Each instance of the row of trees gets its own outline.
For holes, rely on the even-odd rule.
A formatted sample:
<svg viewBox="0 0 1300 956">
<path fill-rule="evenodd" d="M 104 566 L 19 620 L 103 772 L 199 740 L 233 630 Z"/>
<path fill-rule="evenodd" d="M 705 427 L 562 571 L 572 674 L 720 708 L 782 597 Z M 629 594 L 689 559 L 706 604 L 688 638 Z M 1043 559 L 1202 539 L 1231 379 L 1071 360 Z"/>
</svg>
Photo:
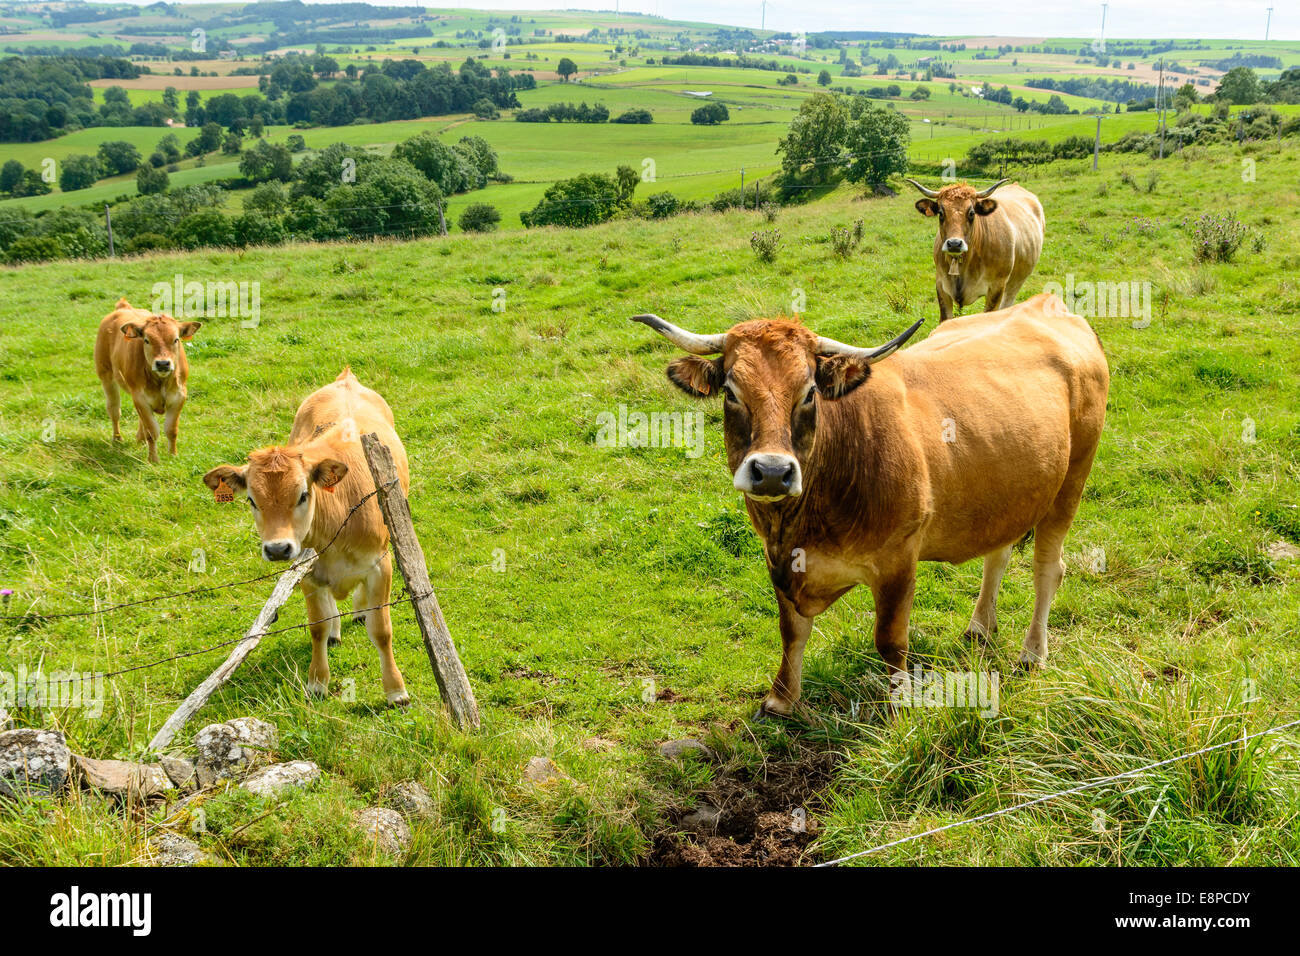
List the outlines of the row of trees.
<svg viewBox="0 0 1300 956">
<path fill-rule="evenodd" d="M 36 142 L 56 136 L 66 129 L 101 125 L 102 116 L 95 107 L 89 81 L 99 79 L 128 79 L 140 76 L 140 68 L 127 60 L 111 57 L 14 57 L 0 59 L 0 142 Z"/>
</svg>

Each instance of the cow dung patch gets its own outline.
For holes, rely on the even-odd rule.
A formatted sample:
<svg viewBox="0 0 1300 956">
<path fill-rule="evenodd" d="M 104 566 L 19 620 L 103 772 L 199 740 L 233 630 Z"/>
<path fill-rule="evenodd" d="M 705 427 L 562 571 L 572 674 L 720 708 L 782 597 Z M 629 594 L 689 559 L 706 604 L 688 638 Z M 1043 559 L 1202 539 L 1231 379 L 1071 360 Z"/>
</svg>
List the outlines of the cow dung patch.
<svg viewBox="0 0 1300 956">
<path fill-rule="evenodd" d="M 669 825 L 656 836 L 646 866 L 804 866 L 813 862 L 806 849 L 818 836 L 819 826 L 815 814 L 823 808 L 821 793 L 829 784 L 841 755 L 830 751 L 810 751 L 795 761 L 770 762 L 754 767 L 743 767 L 718 776 L 708 788 L 698 792 L 696 805 L 675 808 L 668 813 Z"/>
</svg>

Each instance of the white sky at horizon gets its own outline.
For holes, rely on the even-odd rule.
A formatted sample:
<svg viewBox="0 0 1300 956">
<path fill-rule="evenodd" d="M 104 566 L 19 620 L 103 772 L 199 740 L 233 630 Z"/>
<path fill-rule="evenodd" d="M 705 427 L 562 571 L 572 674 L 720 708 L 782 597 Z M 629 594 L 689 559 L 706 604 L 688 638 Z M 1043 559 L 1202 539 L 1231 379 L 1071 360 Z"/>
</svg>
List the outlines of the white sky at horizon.
<svg viewBox="0 0 1300 956">
<path fill-rule="evenodd" d="M 871 0 L 854 4 L 830 0 L 775 0 L 767 5 L 767 28 L 801 33 L 833 29 L 923 33 L 937 35 L 1094 38 L 1101 32 L 1101 2 L 1044 0 L 1029 5 L 1002 0 L 980 3 L 955 4 L 947 0 Z M 1108 4 L 1105 36 L 1117 39 L 1144 38 L 1263 39 L 1269 6 L 1273 6 L 1270 40 L 1300 40 L 1300 5 L 1278 3 L 1273 0 L 1249 0 L 1243 3 L 1225 3 L 1221 0 L 1125 0 Z M 761 0 L 618 0 L 620 9 L 678 19 L 757 28 L 761 18 Z M 464 3 L 426 3 L 407 0 L 373 0 L 374 5 L 427 7 L 431 9 L 461 8 L 520 12 L 550 10 L 613 10 L 616 0 L 569 4 L 561 0 L 470 0 Z M 153 0 L 129 0 L 142 6 Z M 305 0 L 327 4 L 333 0 Z M 182 3 L 203 0 L 173 0 Z"/>
</svg>

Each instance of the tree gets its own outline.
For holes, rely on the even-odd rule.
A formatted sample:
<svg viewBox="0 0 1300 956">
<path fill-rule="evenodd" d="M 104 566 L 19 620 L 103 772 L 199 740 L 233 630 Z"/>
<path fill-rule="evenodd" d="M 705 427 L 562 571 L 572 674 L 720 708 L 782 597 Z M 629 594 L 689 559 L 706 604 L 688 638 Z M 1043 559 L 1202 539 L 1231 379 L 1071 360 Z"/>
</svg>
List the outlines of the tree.
<svg viewBox="0 0 1300 956">
<path fill-rule="evenodd" d="M 828 70 L 824 69 L 819 72 L 817 80 L 818 85 L 825 87 L 831 86 L 832 77 Z"/>
<path fill-rule="evenodd" d="M 287 147 L 260 139 L 253 148 L 244 152 L 240 162 L 240 172 L 247 179 L 255 183 L 262 183 L 271 180 L 290 181 L 293 175 L 293 158 Z"/>
<path fill-rule="evenodd" d="M 118 175 L 132 172 L 140 166 L 141 160 L 140 153 L 134 145 L 125 141 L 108 141 L 100 144 L 98 151 L 98 158 L 108 175 Z"/>
<path fill-rule="evenodd" d="M 463 153 L 448 146 L 432 132 L 423 132 L 400 143 L 393 149 L 392 158 L 399 160 L 404 160 L 437 185 L 444 194 L 449 195 L 466 191 L 478 182 L 479 174 Z"/>
<path fill-rule="evenodd" d="M 231 221 L 219 211 L 215 209 L 204 209 L 187 216 L 176 225 L 171 236 L 182 248 L 193 249 L 208 246 L 229 246 L 234 244 L 234 235 Z"/>
<path fill-rule="evenodd" d="M 625 112 L 614 118 L 609 122 L 623 124 L 649 124 L 653 122 L 653 116 L 650 111 L 642 108 L 635 108 Z"/>
<path fill-rule="evenodd" d="M 9 159 L 0 169 L 0 193 L 12 193 L 21 182 L 23 178 L 24 168 L 20 161 Z"/>
<path fill-rule="evenodd" d="M 220 148 L 222 144 L 222 129 L 220 125 L 214 122 L 208 122 L 203 125 L 197 137 L 187 143 L 186 152 L 192 156 L 204 155 Z"/>
<path fill-rule="evenodd" d="M 178 162 L 181 158 L 181 152 L 178 139 L 175 133 L 169 133 L 160 140 L 157 146 L 157 151 L 162 153 L 167 163 L 173 163 Z"/>
<path fill-rule="evenodd" d="M 627 165 L 620 165 L 616 171 L 616 180 L 618 187 L 619 202 L 625 205 L 630 202 L 637 186 L 641 182 L 640 175 L 636 169 Z"/>
<path fill-rule="evenodd" d="M 910 142 L 910 131 L 907 119 L 894 109 L 874 107 L 865 97 L 854 97 L 849 103 L 844 142 L 850 158 L 846 178 L 851 182 L 862 182 L 874 188 L 882 186 L 890 174 L 906 172 L 908 168 L 907 149 Z"/>
<path fill-rule="evenodd" d="M 458 222 L 461 229 L 466 232 L 483 232 L 494 231 L 501 218 L 499 211 L 489 203 L 473 203 L 466 207 L 459 218 Z"/>
<path fill-rule="evenodd" d="M 717 102 L 707 103 L 693 111 L 691 115 L 691 123 L 698 125 L 716 125 L 729 119 L 729 112 L 725 104 Z"/>
<path fill-rule="evenodd" d="M 924 85 L 919 85 L 911 92 L 910 97 L 914 101 L 929 100 L 931 93 L 928 87 Z"/>
<path fill-rule="evenodd" d="M 1235 67 L 1224 75 L 1213 95 L 1215 99 L 1234 105 L 1250 105 L 1259 101 L 1263 95 L 1256 73 L 1250 67 Z"/>
<path fill-rule="evenodd" d="M 306 150 L 305 138 L 299 134 L 291 134 L 287 139 L 287 148 L 293 153 L 302 152 Z"/>
<path fill-rule="evenodd" d="M 428 235 L 440 230 L 439 210 L 444 200 L 443 194 L 439 187 L 408 162 L 391 158 L 372 162 L 361 168 L 356 185 L 337 185 L 325 199 L 324 208 L 337 225 L 341 234 L 368 237 L 379 235 Z"/>
<path fill-rule="evenodd" d="M 848 116 L 838 96 L 818 91 L 805 99 L 785 135 L 778 143 L 777 152 L 782 154 L 782 166 L 787 182 L 794 182 L 807 176 L 813 185 L 825 184 L 839 164 L 846 132 Z"/>
<path fill-rule="evenodd" d="M 164 192 L 168 188 L 169 182 L 169 176 L 163 168 L 156 168 L 150 165 L 145 165 L 140 167 L 137 173 L 137 188 L 140 194 L 147 195 Z"/>
<path fill-rule="evenodd" d="M 575 62 L 571 59 L 567 57 L 562 57 L 556 67 L 556 73 L 561 77 L 564 82 L 568 82 L 570 77 L 576 73 L 578 68 Z"/>
<path fill-rule="evenodd" d="M 102 166 L 96 158 L 84 155 L 73 155 L 66 158 L 63 162 L 59 177 L 59 186 L 65 192 L 83 189 L 93 185 L 103 174 Z"/>
<path fill-rule="evenodd" d="M 547 189 L 542 200 L 532 209 L 520 213 L 521 222 L 527 227 L 550 225 L 577 227 L 592 225 L 608 220 L 620 209 L 618 183 L 609 174 L 587 173 L 570 179 L 558 181 Z"/>
</svg>

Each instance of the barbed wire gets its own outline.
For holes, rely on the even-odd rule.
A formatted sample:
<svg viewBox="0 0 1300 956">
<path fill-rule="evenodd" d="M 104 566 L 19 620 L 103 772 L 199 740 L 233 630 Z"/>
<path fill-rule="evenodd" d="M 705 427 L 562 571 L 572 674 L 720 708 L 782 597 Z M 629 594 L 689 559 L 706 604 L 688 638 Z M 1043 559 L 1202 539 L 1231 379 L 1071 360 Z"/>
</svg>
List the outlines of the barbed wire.
<svg viewBox="0 0 1300 956">
<path fill-rule="evenodd" d="M 821 863 L 815 864 L 816 868 L 831 867 L 894 847 L 919 840 L 932 835 L 995 818 L 1066 796 L 1074 795 L 1092 788 L 1138 775 L 1154 769 L 1191 759 L 1222 748 L 1239 744 L 1300 726 L 1300 718 L 1266 730 L 1220 742 L 1197 750 L 1116 774 L 1092 780 L 1070 788 L 1041 796 L 1034 799 L 947 824 Z"/>
<path fill-rule="evenodd" d="M 383 487 L 394 485 L 400 479 L 396 478 L 384 485 L 377 487 L 365 495 L 353 505 L 327 544 L 312 557 L 292 564 L 288 568 L 237 581 L 155 596 L 83 611 L 69 611 L 44 613 L 29 611 L 19 614 L 0 615 L 0 621 L 19 621 L 36 622 L 47 619 L 61 619 L 97 616 L 120 610 L 159 602 L 165 600 L 219 591 L 254 583 L 284 574 L 304 564 L 316 561 L 335 543 L 339 535 L 358 510 Z"/>
</svg>

